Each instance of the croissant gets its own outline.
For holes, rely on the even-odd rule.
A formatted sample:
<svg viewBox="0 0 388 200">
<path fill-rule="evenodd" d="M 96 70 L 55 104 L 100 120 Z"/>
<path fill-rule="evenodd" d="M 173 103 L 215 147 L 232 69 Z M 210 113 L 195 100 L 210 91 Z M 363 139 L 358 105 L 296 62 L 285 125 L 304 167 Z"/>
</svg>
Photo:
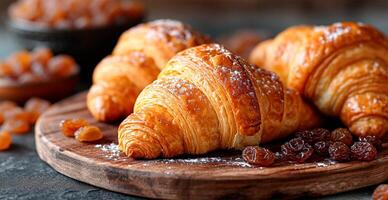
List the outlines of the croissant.
<svg viewBox="0 0 388 200">
<path fill-rule="evenodd" d="M 171 59 L 155 81 L 141 92 L 136 101 L 133 114 L 129 115 L 119 126 L 118 134 L 119 148 L 130 157 L 152 159 L 160 156 L 171 157 L 183 154 L 202 154 L 217 149 L 240 149 L 249 145 L 254 145 L 287 136 L 297 129 L 311 128 L 319 124 L 319 119 L 309 105 L 305 103 L 297 92 L 284 88 L 276 74 L 248 64 L 241 58 L 233 54 L 218 44 L 205 44 L 182 51 Z"/>
<path fill-rule="evenodd" d="M 113 51 L 112 55 L 105 58 L 98 64 L 93 74 L 93 84 L 87 96 L 87 106 L 91 113 L 97 120 L 104 121 L 113 121 L 128 116 L 132 111 L 135 100 L 137 96 L 143 88 L 157 78 L 157 76 L 168 60 L 178 52 L 184 49 L 209 42 L 209 38 L 195 31 L 190 27 L 177 21 L 169 20 L 158 20 L 149 23 L 141 24 L 130 29 L 121 36 L 118 43 Z"/>
<path fill-rule="evenodd" d="M 338 23 L 328 26 L 298 26 L 290 28 L 281 33 L 275 38 L 259 44 L 251 53 L 250 62 L 277 73 L 284 84 L 291 88 L 296 90 L 313 102 L 324 113 L 331 116 L 339 116 L 345 125 L 357 136 L 372 135 L 382 137 L 388 133 L 388 40 L 381 32 L 369 25 L 349 22 L 345 23 Z"/>
</svg>

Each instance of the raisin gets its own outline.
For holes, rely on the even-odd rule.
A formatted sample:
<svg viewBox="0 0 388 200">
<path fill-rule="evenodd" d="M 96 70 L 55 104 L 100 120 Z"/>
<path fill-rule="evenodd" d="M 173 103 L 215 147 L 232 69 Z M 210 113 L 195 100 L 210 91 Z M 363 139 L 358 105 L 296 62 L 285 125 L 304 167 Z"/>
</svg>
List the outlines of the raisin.
<svg viewBox="0 0 388 200">
<path fill-rule="evenodd" d="M 337 128 L 331 132 L 331 140 L 334 142 L 341 142 L 349 146 L 351 146 L 353 143 L 353 138 L 351 133 L 348 129 L 344 128 Z"/>
<path fill-rule="evenodd" d="M 9 149 L 12 143 L 12 137 L 10 133 L 6 131 L 1 131 L 0 134 L 0 151 L 3 151 Z"/>
<path fill-rule="evenodd" d="M 269 150 L 265 148 L 263 148 L 256 146 L 248 146 L 243 150 L 242 155 L 243 159 L 250 164 L 266 167 L 270 166 L 274 163 L 275 159 L 275 155 Z"/>
<path fill-rule="evenodd" d="M 12 67 L 9 64 L 5 63 L 0 63 L 0 77 L 10 77 L 14 75 Z"/>
<path fill-rule="evenodd" d="M 60 28 L 74 28 L 72 27 L 85 28 L 95 26 L 100 26 L 119 22 L 123 22 L 123 20 L 128 20 L 132 18 L 138 19 L 144 11 L 143 6 L 139 2 L 115 0 L 81 0 L 83 1 L 76 0 L 56 1 L 52 0 L 48 1 L 44 0 L 21 0 L 11 5 L 9 9 L 10 16 L 17 19 L 21 19 L 25 21 L 31 21 L 38 24 L 51 27 Z M 98 20 L 94 20 L 87 23 L 83 22 L 77 22 L 78 19 L 82 19 L 87 17 L 92 18 L 101 18 Z"/>
<path fill-rule="evenodd" d="M 314 149 L 307 143 L 306 142 L 302 150 L 296 155 L 296 160 L 294 160 L 300 163 L 303 163 L 313 155 L 314 151 Z"/>
<path fill-rule="evenodd" d="M 14 134 L 23 134 L 27 133 L 30 129 L 30 125 L 28 121 L 17 119 L 8 119 L 10 120 L 6 120 L 3 125 L 3 129 L 10 132 Z"/>
<path fill-rule="evenodd" d="M 18 107 L 13 107 L 6 109 L 3 111 L 2 112 L 2 113 L 5 119 L 11 119 L 20 114 L 24 112 L 24 110 L 22 108 Z"/>
<path fill-rule="evenodd" d="M 91 125 L 87 125 L 80 128 L 74 134 L 76 139 L 81 142 L 93 142 L 102 139 L 103 137 L 102 131 L 96 126 Z"/>
<path fill-rule="evenodd" d="M 23 111 L 20 112 L 14 115 L 10 118 L 8 119 L 10 120 L 14 119 L 21 120 L 29 122 L 31 121 L 31 113 L 23 110 Z"/>
<path fill-rule="evenodd" d="M 33 63 L 31 66 L 31 72 L 36 75 L 40 77 L 42 78 L 40 79 L 47 79 L 48 74 L 46 72 L 46 66 L 40 63 Z"/>
<path fill-rule="evenodd" d="M 321 128 L 317 128 L 317 129 L 308 130 L 300 131 L 296 133 L 296 137 L 300 137 L 301 138 L 308 143 L 312 145 L 320 141 L 326 141 L 330 139 L 330 131 L 329 131 L 326 129 Z"/>
<path fill-rule="evenodd" d="M 62 77 L 66 77 L 75 73 L 77 70 L 76 64 L 73 58 L 69 56 L 65 55 L 58 55 L 51 59 L 48 64 L 48 70 L 50 74 L 55 76 Z"/>
<path fill-rule="evenodd" d="M 29 120 L 31 124 L 35 124 L 40 115 L 51 106 L 50 102 L 43 99 L 37 98 L 30 98 L 25 104 L 24 108 L 30 115 L 30 120 Z"/>
<path fill-rule="evenodd" d="M 314 148 L 315 152 L 316 152 L 320 155 L 324 156 L 328 155 L 328 151 L 330 144 L 330 142 L 326 141 L 320 141 L 314 144 Z"/>
<path fill-rule="evenodd" d="M 76 131 L 80 128 L 88 125 L 89 124 L 86 120 L 82 119 L 69 119 L 61 121 L 60 126 L 60 128 L 62 132 L 65 136 L 72 137 L 73 137 Z"/>
<path fill-rule="evenodd" d="M 300 138 L 295 138 L 287 142 L 281 146 L 281 151 L 283 156 L 283 160 L 292 161 L 299 162 L 297 163 L 302 163 L 312 156 L 314 150 L 310 145 Z"/>
<path fill-rule="evenodd" d="M 368 142 L 372 144 L 378 151 L 381 151 L 382 149 L 382 142 L 378 137 L 374 136 L 367 136 L 363 137 L 359 137 L 359 141 L 364 142 Z"/>
<path fill-rule="evenodd" d="M 275 152 L 275 160 L 278 161 L 285 161 L 286 159 L 285 155 L 281 152 Z"/>
<path fill-rule="evenodd" d="M 27 111 L 32 112 L 36 112 L 40 114 L 41 114 L 50 107 L 51 103 L 50 102 L 43 99 L 37 98 L 30 98 L 25 104 L 24 109 Z"/>
<path fill-rule="evenodd" d="M 372 197 L 373 200 L 387 200 L 388 198 L 388 184 L 382 184 L 378 186 L 374 191 Z"/>
<path fill-rule="evenodd" d="M 304 146 L 305 143 L 304 140 L 298 137 L 298 138 L 291 139 L 289 142 L 287 142 L 281 146 L 281 150 L 283 154 L 293 154 L 298 152 L 302 150 Z"/>
<path fill-rule="evenodd" d="M 53 54 L 51 50 L 47 48 L 43 47 L 37 47 L 39 48 L 35 48 L 32 53 L 32 62 L 34 63 L 38 63 L 44 66 L 48 64 L 49 60 L 53 57 Z"/>
<path fill-rule="evenodd" d="M 331 159 L 342 162 L 343 161 L 348 161 L 350 158 L 350 149 L 347 145 L 342 142 L 335 142 L 331 144 L 330 143 L 329 149 L 328 151 Z"/>
<path fill-rule="evenodd" d="M 19 75 L 23 73 L 28 72 L 30 69 L 31 60 L 31 56 L 28 51 L 22 50 L 24 51 L 20 51 L 13 54 L 6 60 L 7 64 L 9 64 L 12 68 L 14 74 Z"/>
<path fill-rule="evenodd" d="M 370 161 L 376 159 L 378 153 L 376 149 L 371 143 L 367 142 L 355 142 L 351 147 L 351 155 L 353 159 L 356 159 L 362 161 Z"/>
</svg>

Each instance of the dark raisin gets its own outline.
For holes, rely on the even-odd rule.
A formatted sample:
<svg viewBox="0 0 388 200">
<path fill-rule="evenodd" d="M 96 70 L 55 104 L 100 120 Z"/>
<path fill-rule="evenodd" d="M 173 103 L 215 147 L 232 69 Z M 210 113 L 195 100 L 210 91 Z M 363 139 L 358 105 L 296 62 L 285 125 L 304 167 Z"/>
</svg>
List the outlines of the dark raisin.
<svg viewBox="0 0 388 200">
<path fill-rule="evenodd" d="M 288 161 L 294 161 L 299 163 L 303 163 L 304 162 L 309 158 L 310 158 L 314 151 L 314 149 L 308 143 L 304 142 L 304 140 L 300 138 L 295 138 L 287 142 L 281 146 L 281 151 L 282 159 Z"/>
<path fill-rule="evenodd" d="M 284 154 L 280 152 L 276 152 L 275 155 L 275 160 L 278 161 L 284 161 L 285 159 L 285 158 Z"/>
<path fill-rule="evenodd" d="M 331 140 L 334 142 L 341 142 L 349 146 L 351 146 L 353 143 L 353 138 L 351 133 L 348 129 L 344 128 L 337 128 L 331 132 Z"/>
<path fill-rule="evenodd" d="M 330 143 L 329 149 L 328 151 L 331 159 L 338 161 L 348 161 L 350 158 L 350 148 L 345 144 L 341 142 L 335 142 L 331 144 Z"/>
<path fill-rule="evenodd" d="M 387 200 L 388 198 L 388 184 L 382 184 L 378 186 L 373 193 L 372 198 L 374 200 Z"/>
<path fill-rule="evenodd" d="M 362 161 L 370 161 L 376 159 L 377 155 L 378 154 L 376 149 L 371 143 L 367 142 L 355 142 L 351 147 L 351 154 L 353 159 L 361 160 Z"/>
<path fill-rule="evenodd" d="M 275 155 L 270 150 L 256 146 L 248 146 L 243 150 L 242 155 L 243 159 L 250 164 L 261 166 L 265 167 L 270 166 L 274 163 L 275 159 Z"/>
<path fill-rule="evenodd" d="M 330 131 L 326 129 L 321 128 L 317 128 L 317 129 L 308 130 L 300 131 L 296 133 L 296 137 L 300 137 L 306 142 L 312 145 L 320 141 L 326 141 L 330 139 Z"/>
<path fill-rule="evenodd" d="M 281 145 L 281 150 L 283 154 L 293 154 L 298 152 L 301 151 L 304 146 L 305 143 L 304 140 L 298 137 L 298 138 L 291 139 L 290 141 L 285 143 L 286 144 Z"/>
<path fill-rule="evenodd" d="M 320 155 L 324 156 L 328 155 L 328 151 L 330 144 L 330 142 L 328 141 L 320 141 L 314 144 L 314 148 L 315 152 L 316 152 Z"/>
<path fill-rule="evenodd" d="M 359 137 L 359 141 L 364 142 L 368 142 L 372 144 L 378 151 L 381 151 L 382 149 L 382 142 L 378 137 L 374 136 L 367 136 L 363 137 Z"/>
<path fill-rule="evenodd" d="M 303 163 L 313 155 L 314 151 L 314 149 L 307 143 L 305 143 L 301 151 L 296 154 L 295 157 L 295 161 L 300 162 L 298 163 Z"/>
</svg>

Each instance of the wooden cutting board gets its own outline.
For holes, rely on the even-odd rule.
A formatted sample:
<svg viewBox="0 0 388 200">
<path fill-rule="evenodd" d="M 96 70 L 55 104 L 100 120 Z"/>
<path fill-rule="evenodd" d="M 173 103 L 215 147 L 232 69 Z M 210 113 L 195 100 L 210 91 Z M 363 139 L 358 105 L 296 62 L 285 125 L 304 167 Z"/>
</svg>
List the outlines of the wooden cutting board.
<svg viewBox="0 0 388 200">
<path fill-rule="evenodd" d="M 85 101 L 86 93 L 81 93 L 75 96 L 58 103 L 41 116 L 36 125 L 36 145 L 39 156 L 56 170 L 61 173 L 72 178 L 95 186 L 122 193 L 153 198 L 182 199 L 247 199 L 291 197 L 304 195 L 317 196 L 338 193 L 380 183 L 388 180 L 388 144 L 384 144 L 384 151 L 380 154 L 378 159 L 371 162 L 334 163 L 329 161 L 314 163 L 272 167 L 268 168 L 253 167 L 243 162 L 239 152 L 228 151 L 216 152 L 201 156 L 189 156 L 171 159 L 143 160 L 133 160 L 125 156 L 117 150 L 117 125 L 100 123 L 93 119 L 86 107 Z M 61 120 L 70 118 L 85 118 L 92 124 L 99 126 L 104 133 L 105 138 L 97 143 L 81 143 L 72 138 L 66 137 L 60 133 L 58 126 Z"/>
</svg>

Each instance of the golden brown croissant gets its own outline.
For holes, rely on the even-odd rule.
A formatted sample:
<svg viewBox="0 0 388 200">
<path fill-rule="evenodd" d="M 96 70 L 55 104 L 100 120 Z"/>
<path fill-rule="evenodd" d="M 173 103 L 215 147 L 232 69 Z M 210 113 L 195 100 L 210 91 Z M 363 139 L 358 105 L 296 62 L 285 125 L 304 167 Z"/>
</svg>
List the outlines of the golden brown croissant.
<svg viewBox="0 0 388 200">
<path fill-rule="evenodd" d="M 382 137 L 388 133 L 388 40 L 382 33 L 370 26 L 358 23 L 337 23 L 330 26 L 299 26 L 290 28 L 280 34 L 275 38 L 259 44 L 251 54 L 250 61 L 266 69 L 276 72 L 287 86 L 298 91 L 315 103 L 322 112 L 328 115 L 340 117 L 353 133 L 359 136 L 366 135 L 373 135 Z"/>
<path fill-rule="evenodd" d="M 276 74 L 246 63 L 243 59 L 234 55 L 218 44 L 205 44 L 182 51 L 172 58 L 161 73 L 156 81 L 146 87 L 140 94 L 135 103 L 134 113 L 127 117 L 121 124 L 118 131 L 119 148 L 130 157 L 152 159 L 160 156 L 170 157 L 182 154 L 201 154 L 217 149 L 239 149 L 249 145 L 253 145 L 287 136 L 297 129 L 310 128 L 317 125 L 319 120 L 311 108 L 303 101 L 298 93 L 284 88 Z"/>
<path fill-rule="evenodd" d="M 159 20 L 148 23 L 141 24 L 128 30 L 120 37 L 119 41 L 112 54 L 101 61 L 96 68 L 93 75 L 93 80 L 94 84 L 89 91 L 87 98 L 87 105 L 93 116 L 100 121 L 113 121 L 128 116 L 132 111 L 134 102 L 137 96 L 143 88 L 157 78 L 161 68 L 165 65 L 168 60 L 178 52 L 184 49 L 209 42 L 207 37 L 195 31 L 190 27 L 179 22 L 170 20 Z"/>
</svg>

